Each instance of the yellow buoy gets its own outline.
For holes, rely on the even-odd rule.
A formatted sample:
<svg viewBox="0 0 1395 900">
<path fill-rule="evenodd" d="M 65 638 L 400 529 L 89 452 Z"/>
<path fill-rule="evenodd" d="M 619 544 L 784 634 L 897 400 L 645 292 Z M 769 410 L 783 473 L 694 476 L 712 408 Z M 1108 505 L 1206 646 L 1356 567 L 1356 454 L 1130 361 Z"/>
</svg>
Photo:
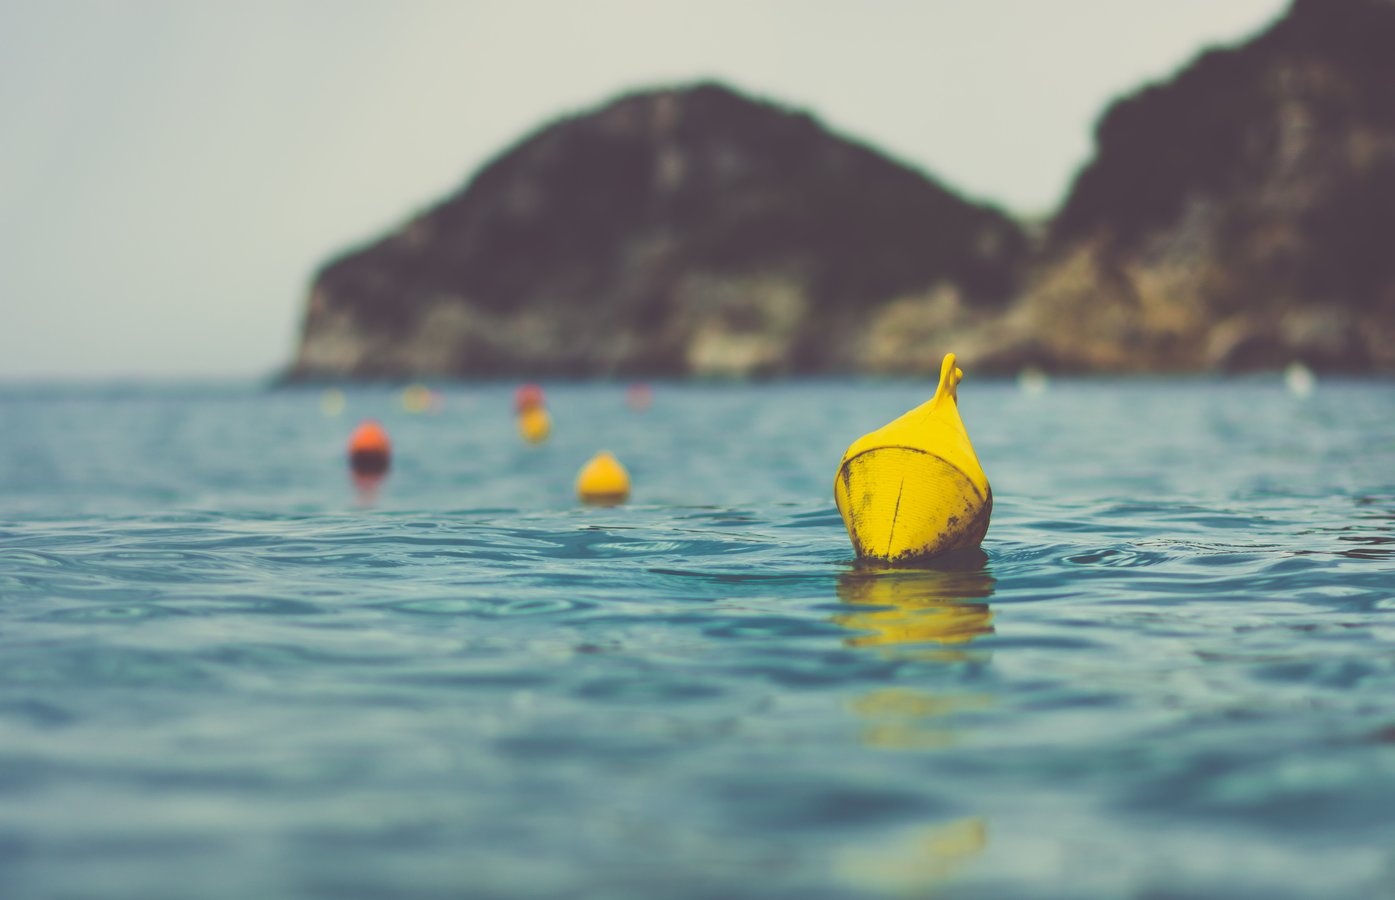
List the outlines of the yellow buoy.
<svg viewBox="0 0 1395 900">
<path fill-rule="evenodd" d="M 991 489 L 962 423 L 957 406 L 957 387 L 963 376 L 952 353 L 944 357 L 938 388 L 931 400 L 853 443 L 844 454 L 834 484 L 835 501 L 859 557 L 901 563 L 953 550 L 977 547 L 987 531 L 992 505 Z"/>
<path fill-rule="evenodd" d="M 539 443 L 547 439 L 551 430 L 551 418 L 545 409 L 539 406 L 523 410 L 518 417 L 518 425 L 521 436 L 529 443 Z"/>
<path fill-rule="evenodd" d="M 628 473 L 616 458 L 608 451 L 603 451 L 595 456 L 583 466 L 578 475 L 576 487 L 579 498 L 586 503 L 596 505 L 615 505 L 623 502 L 627 499 L 630 489 L 630 481 Z"/>
<path fill-rule="evenodd" d="M 419 414 L 429 411 L 433 404 L 434 392 L 424 384 L 416 383 L 406 387 L 403 391 L 401 397 L 402 407 L 409 413 Z"/>
<path fill-rule="evenodd" d="M 321 397 L 320 406 L 323 414 L 327 417 L 335 417 L 343 413 L 346 407 L 346 398 L 343 392 L 338 389 L 331 388 L 324 391 Z"/>
</svg>

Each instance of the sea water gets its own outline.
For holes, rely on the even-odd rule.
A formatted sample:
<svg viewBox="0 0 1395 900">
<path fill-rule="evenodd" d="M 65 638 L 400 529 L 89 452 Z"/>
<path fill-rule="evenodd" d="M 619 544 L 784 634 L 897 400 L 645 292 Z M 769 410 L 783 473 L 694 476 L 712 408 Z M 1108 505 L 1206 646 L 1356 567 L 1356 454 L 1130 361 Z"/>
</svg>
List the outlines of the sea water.
<svg viewBox="0 0 1395 900">
<path fill-rule="evenodd" d="M 1395 897 L 1395 384 L 1323 380 L 1307 398 L 1288 393 L 1281 380 L 1056 381 L 1027 390 L 970 376 L 960 391 L 962 413 L 995 492 L 984 556 L 896 573 L 857 568 L 830 493 L 846 445 L 930 396 L 923 381 L 656 386 L 651 409 L 627 409 L 623 384 L 546 385 L 554 437 L 537 447 L 517 438 L 508 385 L 443 385 L 436 413 L 407 414 L 393 388 L 348 389 L 342 416 L 325 416 L 317 389 L 269 391 L 256 386 L 11 386 L 0 389 L 0 897 L 212 898 L 1225 897 Z M 395 441 L 393 471 L 372 497 L 352 485 L 343 459 L 347 433 L 363 417 L 381 418 Z M 573 500 L 575 471 L 599 449 L 613 450 L 634 478 L 630 504 L 586 509 Z"/>
</svg>

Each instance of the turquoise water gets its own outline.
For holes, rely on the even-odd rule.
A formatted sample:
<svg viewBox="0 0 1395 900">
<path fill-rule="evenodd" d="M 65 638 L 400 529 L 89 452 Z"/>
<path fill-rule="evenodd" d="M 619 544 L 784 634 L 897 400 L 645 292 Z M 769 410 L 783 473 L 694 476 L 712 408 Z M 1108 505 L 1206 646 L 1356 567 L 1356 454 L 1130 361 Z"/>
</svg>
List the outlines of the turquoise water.
<svg viewBox="0 0 1395 900">
<path fill-rule="evenodd" d="M 970 376 L 960 402 L 996 496 L 984 557 L 899 574 L 857 571 L 830 495 L 833 473 L 847 443 L 929 396 L 928 384 L 810 383 L 739 387 L 659 385 L 647 413 L 627 410 L 621 385 L 549 385 L 554 439 L 525 448 L 513 432 L 510 386 L 447 386 L 439 415 L 408 415 L 388 389 L 350 391 L 345 416 L 323 416 L 315 390 L 0 387 L 0 897 L 253 897 L 1374 897 L 1395 895 L 1395 384 L 1324 381 L 1307 400 L 1288 395 L 1279 381 L 1054 382 L 1041 396 Z M 344 439 L 357 419 L 382 417 L 396 441 L 395 468 L 371 505 L 357 497 L 343 466 Z M 570 493 L 577 468 L 600 448 L 611 448 L 634 474 L 633 503 L 613 510 L 578 508 Z"/>
</svg>

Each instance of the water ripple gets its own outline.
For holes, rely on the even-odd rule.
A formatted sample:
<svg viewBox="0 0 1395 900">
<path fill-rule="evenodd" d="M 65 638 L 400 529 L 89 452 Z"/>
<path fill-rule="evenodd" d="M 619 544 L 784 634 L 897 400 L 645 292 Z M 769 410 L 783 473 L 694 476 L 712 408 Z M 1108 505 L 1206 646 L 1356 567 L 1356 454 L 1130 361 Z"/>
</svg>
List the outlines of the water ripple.
<svg viewBox="0 0 1395 900">
<path fill-rule="evenodd" d="M 1388 385 L 1321 386 L 1331 417 L 1309 434 L 1314 409 L 1270 385 L 1060 383 L 1039 398 L 977 378 L 964 384 L 964 414 L 994 484 L 996 509 L 982 555 L 894 571 L 856 565 L 828 485 L 847 440 L 925 399 L 924 383 L 662 387 L 650 412 L 630 417 L 613 385 L 549 387 L 558 430 L 548 446 L 519 446 L 506 385 L 452 386 L 440 415 L 407 417 L 388 389 L 351 391 L 355 412 L 386 418 L 402 455 L 374 508 L 359 507 L 341 465 L 344 423 L 320 415 L 317 393 L 235 394 L 219 400 L 9 401 L 0 454 L 19 455 L 18 435 L 42 448 L 44 484 L 0 471 L 0 894 L 19 896 L 171 896 L 193 883 L 213 896 L 820 897 L 908 895 L 1071 896 L 1383 896 L 1395 830 L 1395 661 L 1395 437 Z M 635 504 L 601 511 L 575 506 L 575 466 L 595 449 L 595 422 L 635 475 Z"/>
</svg>

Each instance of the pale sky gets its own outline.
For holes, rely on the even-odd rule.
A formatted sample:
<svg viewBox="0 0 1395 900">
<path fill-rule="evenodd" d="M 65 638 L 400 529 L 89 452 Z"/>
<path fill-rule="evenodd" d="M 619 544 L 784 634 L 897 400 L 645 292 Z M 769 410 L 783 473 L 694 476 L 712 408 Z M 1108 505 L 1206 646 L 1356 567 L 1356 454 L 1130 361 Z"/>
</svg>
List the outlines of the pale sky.
<svg viewBox="0 0 1395 900">
<path fill-rule="evenodd" d="M 1172 73 L 1205 46 L 1238 41 L 1271 22 L 1287 0 L 923 0 L 906 2 L 575 0 L 552 2 L 425 2 L 421 0 L 0 0 L 0 379 L 266 376 L 285 364 L 293 352 L 308 278 L 328 255 L 376 236 L 459 187 L 485 161 L 556 115 L 593 107 L 626 90 L 709 78 L 811 112 L 834 131 L 871 144 L 968 195 L 1032 216 L 1051 211 L 1089 154 L 1093 123 L 1110 98 Z"/>
</svg>

